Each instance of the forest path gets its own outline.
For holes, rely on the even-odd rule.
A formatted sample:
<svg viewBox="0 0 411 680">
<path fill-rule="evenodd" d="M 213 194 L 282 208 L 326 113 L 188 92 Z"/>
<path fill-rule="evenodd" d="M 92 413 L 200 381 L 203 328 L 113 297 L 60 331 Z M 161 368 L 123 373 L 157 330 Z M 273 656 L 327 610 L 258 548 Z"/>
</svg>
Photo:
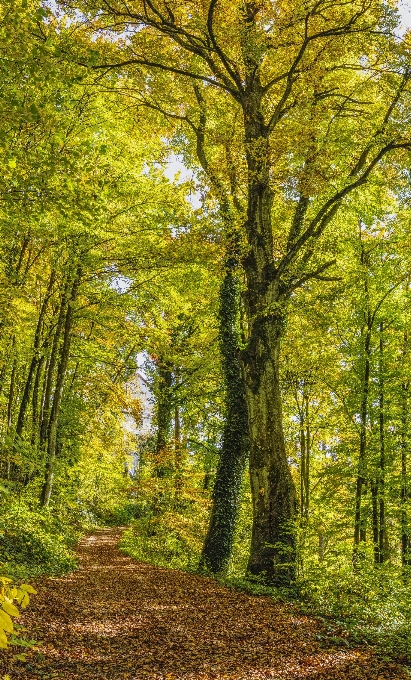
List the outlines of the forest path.
<svg viewBox="0 0 411 680">
<path fill-rule="evenodd" d="M 74 573 L 58 578 L 49 578 L 37 584 L 38 592 L 24 616 L 24 622 L 32 635 L 43 641 L 43 656 L 29 652 L 26 662 L 15 662 L 7 669 L 13 679 L 44 678 L 128 680 L 247 680 L 274 679 L 303 680 L 353 679 L 369 680 L 398 679 L 407 677 L 400 668 L 390 664 L 379 663 L 367 649 L 321 648 L 315 634 L 321 633 L 319 622 L 295 612 L 290 605 L 275 603 L 268 598 L 253 597 L 218 585 L 214 580 L 138 562 L 123 555 L 117 548 L 120 530 L 100 530 L 79 543 L 80 568 Z"/>
</svg>

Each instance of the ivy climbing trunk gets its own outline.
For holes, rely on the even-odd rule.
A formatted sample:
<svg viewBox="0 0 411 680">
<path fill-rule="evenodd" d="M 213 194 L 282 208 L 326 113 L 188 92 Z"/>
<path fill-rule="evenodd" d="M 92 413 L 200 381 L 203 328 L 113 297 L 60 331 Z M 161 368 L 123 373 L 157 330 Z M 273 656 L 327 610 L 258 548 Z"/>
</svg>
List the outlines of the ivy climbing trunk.
<svg viewBox="0 0 411 680">
<path fill-rule="evenodd" d="M 238 318 L 239 295 L 237 279 L 230 266 L 228 267 L 220 291 L 219 328 L 220 344 L 226 392 L 225 397 L 225 417 L 223 439 L 213 492 L 213 505 L 209 525 L 200 560 L 200 570 L 206 570 L 215 573 L 223 572 L 227 567 L 231 555 L 238 512 L 243 474 L 249 450 L 248 419 L 244 390 L 244 384 L 238 356 L 239 349 Z"/>
</svg>

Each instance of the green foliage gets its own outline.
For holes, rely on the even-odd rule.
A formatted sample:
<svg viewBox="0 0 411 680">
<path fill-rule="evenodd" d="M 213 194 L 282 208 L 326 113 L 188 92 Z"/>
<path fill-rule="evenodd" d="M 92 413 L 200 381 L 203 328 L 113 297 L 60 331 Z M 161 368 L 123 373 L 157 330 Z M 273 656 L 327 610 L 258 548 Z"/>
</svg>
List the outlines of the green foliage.
<svg viewBox="0 0 411 680">
<path fill-rule="evenodd" d="M 146 561 L 159 566 L 190 571 L 196 571 L 197 569 L 205 534 L 207 516 L 199 517 L 197 513 L 182 513 L 171 510 L 157 517 L 148 515 L 134 520 L 131 525 L 123 534 L 119 547 L 127 554 L 139 560 Z"/>
<path fill-rule="evenodd" d="M 374 568 L 369 559 L 362 559 L 354 570 L 349 555 L 341 554 L 337 557 L 311 566 L 305 579 L 301 579 L 299 585 L 303 608 L 336 622 L 349 633 L 349 639 L 354 645 L 362 640 L 376 645 L 383 656 L 392 656 L 411 663 L 411 586 L 409 568 L 402 573 L 395 564 L 386 563 Z"/>
<path fill-rule="evenodd" d="M 3 564 L 1 570 L 9 575 L 11 571 L 18 574 L 22 571 L 19 567 L 23 566 L 26 574 L 30 576 L 37 576 L 41 574 L 47 574 L 58 575 L 74 569 L 77 563 L 75 555 L 70 548 L 74 546 L 80 534 L 68 524 L 60 520 L 55 514 L 48 511 L 30 511 L 23 505 L 14 505 L 6 510 L 2 515 L 0 522 L 0 559 Z"/>
<path fill-rule="evenodd" d="M 29 584 L 23 583 L 14 583 L 12 578 L 0 575 L 0 648 L 7 648 L 9 644 L 18 645 L 25 647 L 32 647 L 36 644 L 34 640 L 28 641 L 21 637 L 21 626 L 14 623 L 13 618 L 19 616 L 20 612 L 16 605 L 23 609 L 27 607 L 30 601 L 30 594 L 36 594 L 36 590 Z"/>
</svg>

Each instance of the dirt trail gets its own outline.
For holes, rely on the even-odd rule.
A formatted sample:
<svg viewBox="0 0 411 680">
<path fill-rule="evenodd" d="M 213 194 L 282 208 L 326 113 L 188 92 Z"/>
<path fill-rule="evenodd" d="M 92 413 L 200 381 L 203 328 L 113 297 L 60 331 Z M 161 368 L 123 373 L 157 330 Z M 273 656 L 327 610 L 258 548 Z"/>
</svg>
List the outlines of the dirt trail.
<svg viewBox="0 0 411 680">
<path fill-rule="evenodd" d="M 221 587 L 213 580 L 137 562 L 121 554 L 117 547 L 119 530 L 105 530 L 83 539 L 78 548 L 81 563 L 78 571 L 63 577 L 44 580 L 23 619 L 31 633 L 43 641 L 43 658 L 36 653 L 29 653 L 27 661 L 6 665 L 2 672 L 8 671 L 13 679 L 44 678 L 128 680 L 150 679 L 155 680 L 255 680 L 265 679 L 312 680 L 340 679 L 363 680 L 397 680 L 407 677 L 400 669 L 390 664 L 378 663 L 367 649 L 322 648 L 315 634 L 321 633 L 317 621 L 298 614 L 287 605 L 274 604 L 269 598 L 257 598 Z"/>
</svg>

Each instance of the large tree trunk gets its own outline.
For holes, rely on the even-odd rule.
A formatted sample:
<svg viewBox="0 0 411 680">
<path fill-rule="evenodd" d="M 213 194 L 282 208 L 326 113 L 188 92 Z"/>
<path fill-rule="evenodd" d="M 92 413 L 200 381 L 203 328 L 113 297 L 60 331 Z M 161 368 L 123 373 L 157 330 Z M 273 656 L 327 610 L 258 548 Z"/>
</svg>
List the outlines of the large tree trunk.
<svg viewBox="0 0 411 680">
<path fill-rule="evenodd" d="M 244 368 L 246 383 L 246 395 L 249 417 L 250 441 L 250 477 L 253 506 L 253 523 L 251 549 L 248 565 L 248 571 L 256 575 L 265 573 L 267 579 L 277 585 L 290 583 L 295 574 L 295 544 L 293 523 L 296 507 L 295 490 L 287 460 L 283 431 L 279 373 L 279 356 L 281 333 L 281 323 L 273 321 L 258 325 L 259 334 L 254 328 L 254 336 L 244 357 Z"/>
<path fill-rule="evenodd" d="M 247 284 L 245 302 L 248 324 L 248 342 L 241 354 L 245 383 L 246 401 L 248 410 L 250 441 L 250 476 L 253 505 L 253 528 L 248 570 L 255 575 L 264 574 L 267 580 L 278 585 L 291 583 L 295 575 L 295 534 L 293 525 L 296 509 L 295 489 L 288 464 L 283 431 L 280 385 L 280 345 L 285 321 L 287 292 L 275 267 L 273 250 L 272 209 L 273 194 L 269 179 L 270 155 L 267 130 L 262 113 L 262 89 L 258 77 L 252 72 L 249 84 L 250 90 L 243 102 L 248 172 L 248 209 L 246 225 L 249 249 L 243 261 Z"/>
<path fill-rule="evenodd" d="M 232 271 L 228 268 L 220 292 L 220 344 L 222 355 L 226 391 L 225 420 L 222 446 L 218 464 L 213 492 L 213 504 L 208 531 L 203 548 L 199 568 L 216 573 L 224 571 L 227 567 L 231 555 L 238 512 L 243 474 L 249 449 L 248 422 L 243 379 L 238 357 L 238 306 L 239 298 L 237 281 Z"/>
</svg>

